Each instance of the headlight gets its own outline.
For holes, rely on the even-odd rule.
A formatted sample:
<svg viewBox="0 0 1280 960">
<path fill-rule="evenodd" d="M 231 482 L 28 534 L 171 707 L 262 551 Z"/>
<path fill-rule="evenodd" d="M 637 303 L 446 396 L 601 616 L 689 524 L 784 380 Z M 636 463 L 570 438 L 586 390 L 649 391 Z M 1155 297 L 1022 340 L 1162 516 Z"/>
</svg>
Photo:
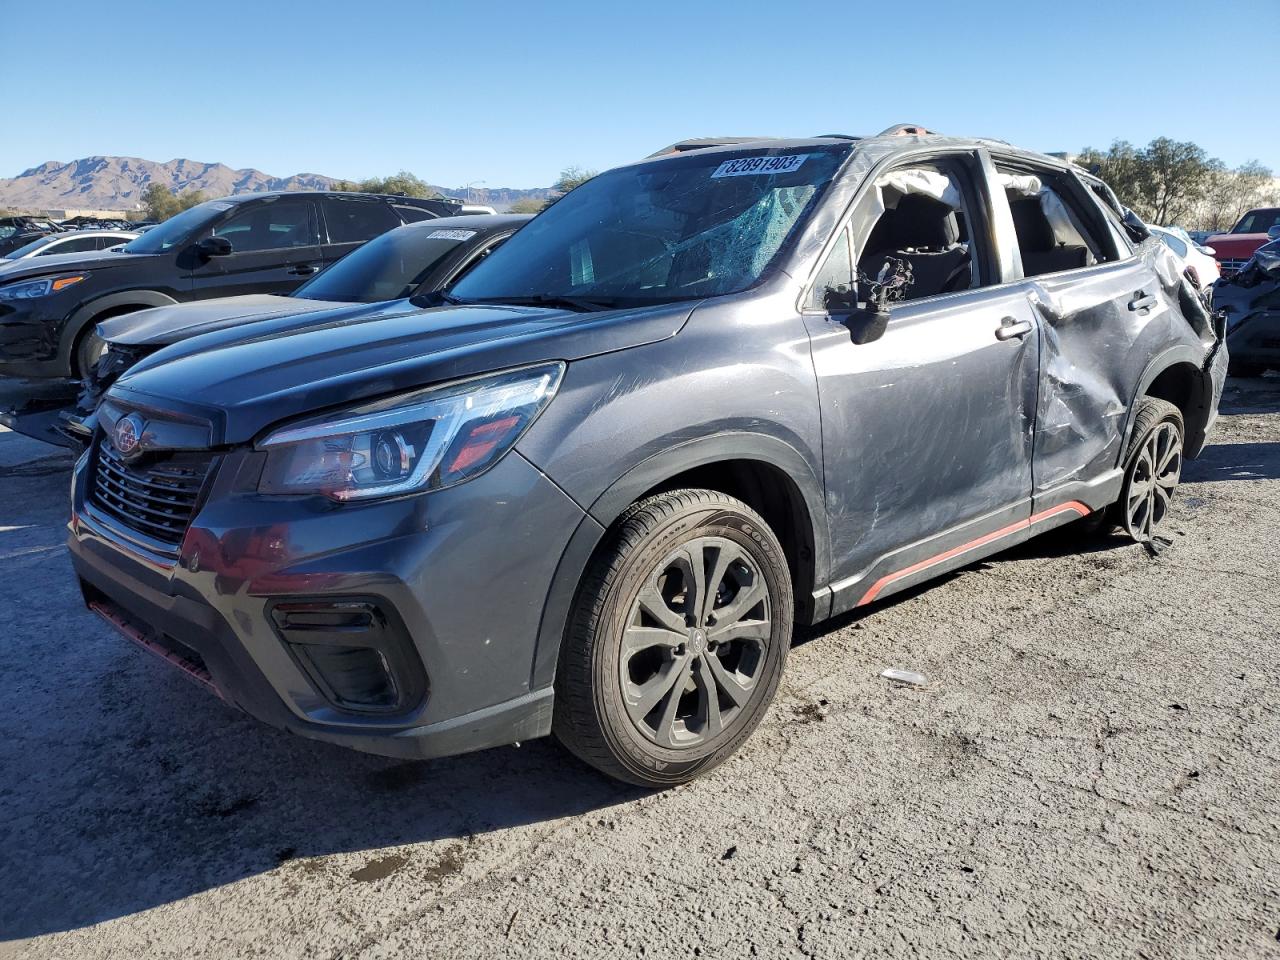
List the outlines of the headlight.
<svg viewBox="0 0 1280 960">
<path fill-rule="evenodd" d="M 87 274 L 77 274 L 59 277 L 51 277 L 0 286 L 0 301 L 10 301 L 36 299 L 58 292 L 82 281 L 87 278 Z"/>
<path fill-rule="evenodd" d="M 258 445 L 269 453 L 259 484 L 259 493 L 276 495 L 323 494 L 339 501 L 386 497 L 450 486 L 481 473 L 507 452 L 554 396 L 565 367 L 560 362 L 462 381 L 354 408 L 341 414 L 294 424 L 272 433 Z"/>
</svg>

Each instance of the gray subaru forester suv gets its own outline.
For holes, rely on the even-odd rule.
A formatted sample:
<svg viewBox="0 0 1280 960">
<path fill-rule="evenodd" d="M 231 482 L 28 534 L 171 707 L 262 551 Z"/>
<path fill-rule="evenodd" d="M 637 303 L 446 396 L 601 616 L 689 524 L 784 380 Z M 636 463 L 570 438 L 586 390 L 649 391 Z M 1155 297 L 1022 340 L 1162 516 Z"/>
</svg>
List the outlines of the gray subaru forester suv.
<svg viewBox="0 0 1280 960">
<path fill-rule="evenodd" d="M 451 288 L 391 314 L 334 308 L 327 322 L 247 341 L 216 332 L 163 349 L 128 371 L 99 408 L 93 444 L 75 468 L 69 544 L 87 605 L 132 639 L 252 716 L 303 735 L 387 755 L 431 758 L 554 734 L 575 754 L 616 778 L 656 788 L 685 781 L 721 762 L 749 737 L 776 692 L 795 622 L 812 623 L 876 601 L 1062 524 L 1104 511 L 1140 541 L 1158 537 L 1185 458 L 1197 456 L 1214 421 L 1227 361 L 1221 330 L 1168 253 L 1101 183 L 1068 164 L 995 142 L 896 131 L 887 135 L 679 145 L 665 155 L 603 173 L 555 203 Z"/>
</svg>

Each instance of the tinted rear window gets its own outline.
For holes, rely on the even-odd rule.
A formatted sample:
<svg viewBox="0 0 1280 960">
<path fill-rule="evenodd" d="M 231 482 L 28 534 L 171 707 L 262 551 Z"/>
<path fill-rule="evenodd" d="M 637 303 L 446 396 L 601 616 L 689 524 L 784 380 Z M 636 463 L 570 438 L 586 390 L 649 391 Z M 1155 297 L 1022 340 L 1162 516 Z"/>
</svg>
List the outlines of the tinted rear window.
<svg viewBox="0 0 1280 960">
<path fill-rule="evenodd" d="M 329 197 L 323 201 L 330 243 L 339 244 L 366 241 L 400 225 L 400 220 L 387 204 L 379 200 Z"/>
</svg>

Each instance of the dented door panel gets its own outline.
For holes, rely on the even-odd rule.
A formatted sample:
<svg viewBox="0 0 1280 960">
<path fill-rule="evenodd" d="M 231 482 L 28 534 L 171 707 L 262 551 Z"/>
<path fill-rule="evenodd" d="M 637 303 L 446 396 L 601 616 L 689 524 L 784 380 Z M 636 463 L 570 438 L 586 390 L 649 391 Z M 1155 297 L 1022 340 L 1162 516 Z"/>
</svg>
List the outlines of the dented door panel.
<svg viewBox="0 0 1280 960">
<path fill-rule="evenodd" d="M 1069 482 L 1094 480 L 1119 465 L 1133 404 L 1153 360 L 1176 344 L 1192 345 L 1202 362 L 1214 340 L 1205 315 L 1186 317 L 1179 286 L 1183 281 L 1171 256 L 1158 241 L 1147 241 L 1136 256 L 1122 261 L 1028 280 L 1029 295 L 1039 317 L 1041 375 L 1035 427 L 1034 475 L 1036 496 Z"/>
</svg>

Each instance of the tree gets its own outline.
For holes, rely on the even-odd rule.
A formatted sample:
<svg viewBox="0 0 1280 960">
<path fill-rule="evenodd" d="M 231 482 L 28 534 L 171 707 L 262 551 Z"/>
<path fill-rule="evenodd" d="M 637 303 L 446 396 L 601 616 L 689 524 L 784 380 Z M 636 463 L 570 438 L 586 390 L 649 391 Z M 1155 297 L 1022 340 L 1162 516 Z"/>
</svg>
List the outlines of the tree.
<svg viewBox="0 0 1280 960">
<path fill-rule="evenodd" d="M 403 170 L 393 175 L 385 177 L 373 177 L 358 181 L 339 180 L 333 182 L 332 189 L 353 192 L 391 194 L 419 198 L 429 198 L 442 196 L 439 191 L 411 172 Z"/>
<path fill-rule="evenodd" d="M 148 219 L 159 222 L 167 219 L 180 211 L 177 200 L 172 190 L 162 184 L 154 182 L 147 187 L 142 196 L 142 203 Z"/>
<path fill-rule="evenodd" d="M 1163 136 L 1152 141 L 1142 153 L 1146 171 L 1147 197 L 1151 207 L 1153 221 L 1158 224 L 1169 224 L 1182 221 L 1205 192 L 1211 171 L 1207 154 L 1202 148 L 1192 142 L 1177 142 Z"/>
<path fill-rule="evenodd" d="M 145 190 L 142 197 L 142 203 L 146 219 L 162 221 L 210 199 L 202 190 L 189 190 L 177 195 L 168 187 L 162 184 L 153 182 Z"/>
<path fill-rule="evenodd" d="M 513 203 L 510 208 L 510 213 L 521 214 L 538 214 L 546 205 L 547 201 L 533 197 L 527 197 L 518 200 Z"/>
<path fill-rule="evenodd" d="M 577 166 L 569 166 L 562 170 L 559 178 L 553 188 L 561 197 L 596 176 L 598 171 L 585 169 Z"/>
<path fill-rule="evenodd" d="M 1075 160 L 1081 167 L 1093 170 L 1112 187 L 1121 201 L 1147 220 L 1157 224 L 1179 224 L 1192 229 L 1220 230 L 1231 227 L 1248 208 L 1265 204 L 1277 192 L 1270 170 L 1253 160 L 1232 171 L 1220 160 L 1210 157 L 1198 144 L 1163 137 L 1152 140 L 1145 148 L 1137 148 L 1125 141 L 1115 141 L 1105 153 L 1088 147 Z"/>
</svg>

